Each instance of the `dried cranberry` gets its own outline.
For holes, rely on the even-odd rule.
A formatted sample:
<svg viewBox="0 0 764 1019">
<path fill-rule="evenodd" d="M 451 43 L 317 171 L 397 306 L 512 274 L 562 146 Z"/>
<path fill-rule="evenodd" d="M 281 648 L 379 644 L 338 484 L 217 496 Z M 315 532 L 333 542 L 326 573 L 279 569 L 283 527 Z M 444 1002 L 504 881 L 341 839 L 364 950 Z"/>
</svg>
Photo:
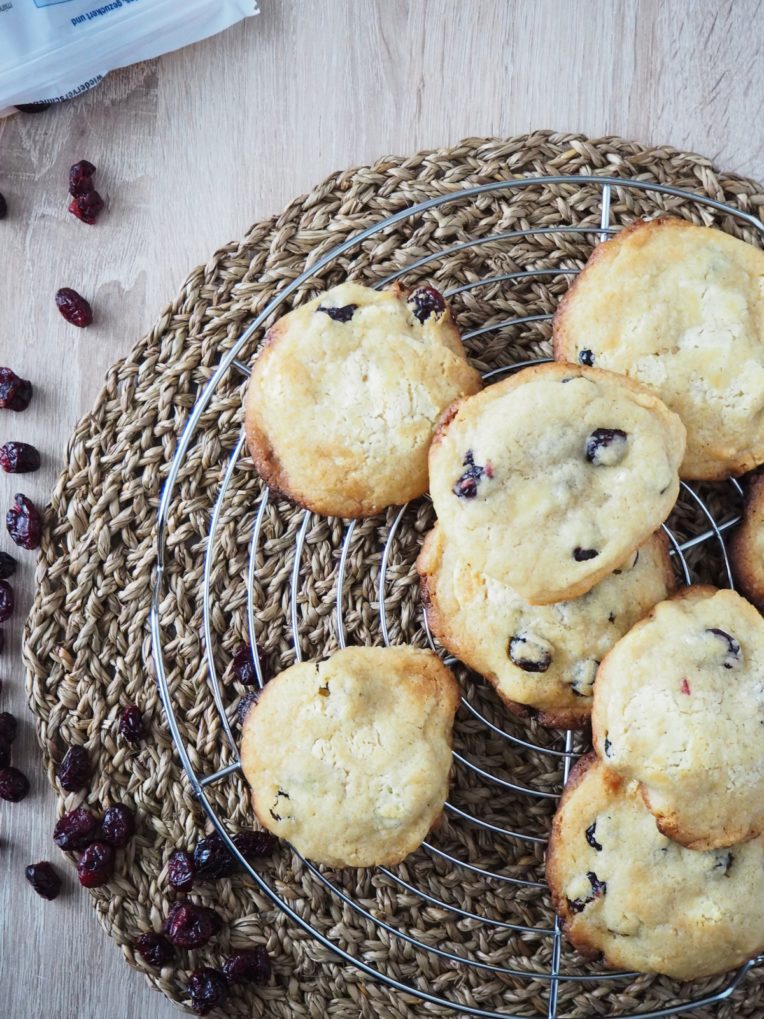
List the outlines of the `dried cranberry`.
<svg viewBox="0 0 764 1019">
<path fill-rule="evenodd" d="M 233 836 L 232 841 L 241 854 L 248 860 L 272 855 L 278 844 L 278 838 L 269 832 L 249 830 L 237 833 Z"/>
<path fill-rule="evenodd" d="M 213 833 L 199 840 L 194 850 L 193 860 L 197 876 L 203 880 L 207 880 L 230 876 L 238 870 L 238 863 L 229 851 L 222 839 L 217 833 Z"/>
<path fill-rule="evenodd" d="M 239 682 L 246 686 L 252 686 L 257 684 L 257 675 L 252 650 L 250 644 L 242 644 L 237 650 L 233 657 L 231 666 L 233 677 Z"/>
<path fill-rule="evenodd" d="M 61 288 L 56 293 L 55 298 L 56 304 L 61 314 L 67 322 L 81 328 L 88 326 L 92 323 L 93 319 L 92 309 L 88 301 L 71 288 Z"/>
<path fill-rule="evenodd" d="M 5 219 L 7 215 L 7 203 L 5 198 L 0 192 L 0 220 Z"/>
<path fill-rule="evenodd" d="M 96 172 L 96 168 L 93 164 L 86 160 L 81 160 L 70 167 L 69 174 L 69 194 L 75 197 L 86 194 L 94 189 L 93 177 Z"/>
<path fill-rule="evenodd" d="M 0 738 L 0 770 L 7 768 L 10 764 L 11 760 L 11 751 L 10 744 L 4 739 Z"/>
<path fill-rule="evenodd" d="M 454 494 L 461 498 L 473 498 L 477 495 L 479 482 L 487 471 L 483 466 L 475 464 L 473 450 L 468 450 L 465 454 L 462 465 L 466 468 L 454 485 L 452 490 Z M 493 478 L 493 470 L 492 467 L 488 476 Z"/>
<path fill-rule="evenodd" d="M 222 920 L 218 913 L 209 908 L 188 902 L 178 902 L 171 907 L 165 922 L 165 932 L 170 941 L 179 948 L 190 949 L 201 947 L 206 944 L 221 929 Z"/>
<path fill-rule="evenodd" d="M 614 466 L 622 460 L 627 450 L 628 436 L 625 431 L 615 428 L 597 428 L 588 436 L 585 446 L 585 457 L 588 462 L 596 466 Z"/>
<path fill-rule="evenodd" d="M 585 366 L 593 366 L 595 361 L 594 353 L 589 349 L 585 349 L 580 352 L 578 357 L 579 363 Z"/>
<path fill-rule="evenodd" d="M 424 286 L 418 288 L 411 293 L 407 299 L 407 303 L 411 306 L 414 315 L 422 324 L 433 314 L 440 316 L 445 312 L 446 308 L 445 300 L 438 290 L 429 286 Z"/>
<path fill-rule="evenodd" d="M 592 559 L 598 556 L 599 552 L 594 549 L 587 549 L 577 546 L 573 552 L 573 557 L 575 561 L 580 562 Z"/>
<path fill-rule="evenodd" d="M 594 821 L 585 831 L 586 842 L 597 851 L 602 851 L 602 845 L 596 840 L 596 821 Z"/>
<path fill-rule="evenodd" d="M 73 746 L 68 749 L 61 763 L 58 768 L 57 775 L 62 786 L 66 791 L 73 792 L 80 790 L 86 785 L 90 772 L 90 763 L 86 750 L 80 746 Z"/>
<path fill-rule="evenodd" d="M 35 472 L 39 469 L 41 461 L 39 452 L 34 446 L 21 442 L 8 442 L 0 448 L 0 467 L 7 473 L 18 474 Z"/>
<path fill-rule="evenodd" d="M 103 842 L 94 842 L 85 849 L 77 864 L 79 881 L 82 886 L 90 888 L 100 886 L 107 882 L 112 875 L 114 866 L 114 851 L 111 846 Z"/>
<path fill-rule="evenodd" d="M 334 321 L 341 323 L 346 323 L 351 320 L 358 305 L 352 304 L 347 305 L 339 307 L 329 307 L 319 306 L 317 311 L 325 313 Z"/>
<path fill-rule="evenodd" d="M 0 738 L 5 739 L 9 743 L 14 742 L 17 734 L 17 722 L 15 716 L 8 712 L 0 712 Z"/>
<path fill-rule="evenodd" d="M 160 968 L 168 964 L 175 956 L 175 949 L 163 935 L 152 932 L 148 932 L 139 936 L 134 943 L 137 951 L 148 965 L 156 968 Z"/>
<path fill-rule="evenodd" d="M 266 949 L 260 946 L 239 951 L 230 956 L 223 965 L 223 971 L 227 979 L 232 983 L 241 982 L 249 982 L 261 985 L 267 983 L 271 975 L 271 965 Z"/>
<path fill-rule="evenodd" d="M 120 718 L 119 731 L 122 737 L 130 743 L 134 744 L 139 742 L 145 735 L 142 713 L 137 706 L 132 704 L 126 706 L 123 710 Z"/>
<path fill-rule="evenodd" d="M 511 660 L 516 666 L 526 672 L 535 673 L 545 672 L 551 665 L 553 648 L 548 642 L 542 639 L 525 634 L 520 634 L 512 637 L 509 642 L 508 653 Z"/>
<path fill-rule="evenodd" d="M 196 869 L 191 854 L 181 850 L 173 852 L 168 862 L 168 881 L 173 888 L 180 891 L 190 891 L 193 885 Z"/>
<path fill-rule="evenodd" d="M 98 829 L 98 820 L 90 811 L 83 807 L 79 807 L 62 815 L 56 823 L 53 833 L 53 840 L 60 849 L 67 851 L 83 849 L 92 844 L 96 837 Z"/>
<path fill-rule="evenodd" d="M 104 207 L 104 203 L 99 193 L 94 188 L 73 198 L 68 207 L 68 211 L 83 222 L 89 225 L 94 225 L 100 213 Z"/>
<path fill-rule="evenodd" d="M 8 620 L 13 613 L 14 607 L 14 600 L 13 591 L 9 583 L 4 580 L 0 580 L 0 622 L 4 622 Z"/>
<path fill-rule="evenodd" d="M 17 769 L 13 767 L 6 767 L 0 771 L 0 799 L 12 802 L 18 802 L 24 799 L 27 795 L 29 791 L 29 783 L 25 775 Z"/>
<path fill-rule="evenodd" d="M 7 553 L 0 552 L 0 579 L 6 579 L 12 576 L 16 572 L 17 564 L 15 559 Z"/>
<path fill-rule="evenodd" d="M 61 879 L 49 862 L 41 862 L 27 866 L 25 873 L 26 878 L 38 895 L 48 900 L 54 900 L 58 895 L 61 888 Z"/>
<path fill-rule="evenodd" d="M 32 396 L 32 387 L 31 382 L 20 378 L 9 368 L 0 366 L 0 409 L 8 409 L 18 412 L 26 411 Z"/>
<path fill-rule="evenodd" d="M 724 630 L 717 628 L 708 628 L 707 632 L 722 641 L 725 646 L 725 652 L 722 664 L 725 669 L 732 669 L 738 667 L 742 660 L 741 646 L 737 640 Z"/>
<path fill-rule="evenodd" d="M 21 493 L 16 493 L 15 498 L 15 506 L 8 510 L 6 517 L 6 523 L 7 529 L 13 541 L 19 546 L 29 550 L 39 548 L 42 534 L 42 518 L 33 503 Z"/>
<path fill-rule="evenodd" d="M 220 971 L 207 967 L 202 967 L 193 971 L 189 979 L 188 992 L 191 999 L 191 1007 L 198 1015 L 206 1015 L 215 1008 L 224 1005 L 228 995 L 228 985 L 226 979 Z"/>
<path fill-rule="evenodd" d="M 135 833 L 136 827 L 135 816 L 132 810 L 123 804 L 117 804 L 107 809 L 101 823 L 101 836 L 104 842 L 115 848 L 123 848 Z"/>
</svg>

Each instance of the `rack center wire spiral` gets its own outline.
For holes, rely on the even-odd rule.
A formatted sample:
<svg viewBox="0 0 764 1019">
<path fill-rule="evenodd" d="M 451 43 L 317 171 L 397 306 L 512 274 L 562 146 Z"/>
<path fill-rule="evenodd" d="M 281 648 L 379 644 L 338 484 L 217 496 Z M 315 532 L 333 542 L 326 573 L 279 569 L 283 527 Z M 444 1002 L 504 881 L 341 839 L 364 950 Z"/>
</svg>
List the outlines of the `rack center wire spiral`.
<svg viewBox="0 0 764 1019">
<path fill-rule="evenodd" d="M 736 219 L 764 235 L 764 224 L 754 216 L 708 197 L 651 182 L 596 176 L 522 177 L 445 194 L 398 212 L 341 243 L 285 286 L 254 320 L 224 357 L 197 401 L 184 430 L 163 491 L 158 517 L 158 565 L 153 589 L 151 627 L 154 659 L 160 691 L 173 739 L 193 789 L 217 831 L 260 889 L 296 923 L 325 947 L 372 978 L 429 1003 L 457 1009 L 460 1014 L 509 1019 L 518 1013 L 466 1004 L 429 988 L 400 981 L 347 950 L 312 924 L 240 855 L 205 789 L 240 772 L 237 744 L 226 709 L 226 697 L 215 662 L 212 578 L 221 515 L 233 478 L 246 451 L 243 435 L 231 453 L 216 502 L 211 511 L 201 599 L 208 680 L 232 762 L 209 774 L 199 774 L 181 734 L 166 668 L 167 623 L 161 610 L 167 549 L 166 524 L 186 455 L 213 394 L 229 373 L 250 373 L 238 353 L 277 311 L 286 311 L 288 297 L 342 254 L 397 223 L 467 199 L 539 185 L 595 185 L 601 189 L 599 228 L 565 224 L 507 231 L 474 238 L 423 256 L 373 282 L 378 288 L 426 268 L 437 261 L 485 245 L 553 235 L 581 235 L 603 241 L 619 229 L 611 223 L 611 192 L 632 190 L 672 197 Z M 486 933 L 550 941 L 549 968 L 529 969 L 490 962 L 490 951 L 479 957 L 448 949 L 387 920 L 343 889 L 331 873 L 302 860 L 312 878 L 330 895 L 374 925 L 389 939 L 398 939 L 442 961 L 445 967 L 473 967 L 489 978 L 502 977 L 516 988 L 519 982 L 542 982 L 546 989 L 546 1011 L 523 1011 L 521 1016 L 559 1017 L 561 986 L 633 979 L 635 975 L 609 972 L 587 965 L 572 973 L 563 967 L 565 946 L 558 920 L 548 923 L 549 911 L 539 908 L 539 924 L 521 923 L 482 914 L 420 887 L 399 869 L 377 868 L 379 873 L 416 901 L 458 921 L 485 928 Z M 546 746 L 532 728 L 510 731 L 474 703 L 474 698 L 463 696 L 460 718 L 484 726 L 486 733 L 526 752 L 559 762 L 558 788 L 538 788 L 495 774 L 489 766 L 456 750 L 452 795 L 463 778 L 495 787 L 498 793 L 526 797 L 554 806 L 578 748 L 573 732 L 543 737 L 558 745 Z M 679 501 L 694 510 L 697 527 L 685 537 L 676 536 L 672 520 L 665 526 L 677 570 L 685 584 L 695 579 L 687 554 L 712 546 L 719 561 L 721 581 L 733 585 L 723 534 L 737 522 L 736 508 L 742 488 L 732 480 L 728 507 L 720 520 L 698 487 L 683 483 Z M 516 889 L 518 894 L 542 897 L 546 886 L 532 866 L 529 878 L 480 867 L 427 840 L 421 849 L 454 873 L 464 871 L 491 886 Z M 247 621 L 259 686 L 265 681 L 257 649 L 257 611 L 253 595 L 258 574 L 258 554 L 270 495 L 263 488 L 250 539 L 247 578 Z M 463 825 L 539 853 L 546 840 L 541 833 L 495 824 L 450 801 L 445 805 L 449 825 Z M 290 632 L 296 662 L 304 657 L 298 607 L 303 578 L 305 543 L 313 514 L 306 510 L 295 536 L 289 605 L 283 622 Z M 404 506 L 394 514 L 382 545 L 377 582 L 379 629 L 383 643 L 391 644 L 388 575 L 399 526 L 412 507 Z M 358 522 L 347 525 L 339 549 L 333 602 L 335 643 L 347 646 L 345 588 Z M 483 287 L 574 276 L 579 269 L 555 266 L 494 274 L 445 290 L 447 299 Z M 618 1012 L 655 1019 L 723 1000 L 732 993 L 755 960 L 733 973 L 720 989 L 652 1011 Z M 463 334 L 465 344 L 485 334 L 550 319 L 551 314 L 529 314 L 493 322 Z M 536 357 L 484 373 L 486 383 L 545 359 Z M 430 645 L 438 651 L 423 618 L 423 630 Z"/>
</svg>

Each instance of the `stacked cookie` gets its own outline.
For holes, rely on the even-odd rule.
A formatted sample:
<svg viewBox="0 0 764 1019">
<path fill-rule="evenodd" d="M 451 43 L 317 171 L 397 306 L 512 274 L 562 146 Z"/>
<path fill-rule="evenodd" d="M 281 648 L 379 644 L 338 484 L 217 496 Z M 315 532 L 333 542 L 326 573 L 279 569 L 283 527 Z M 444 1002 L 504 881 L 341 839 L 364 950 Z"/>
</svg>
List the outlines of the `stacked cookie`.
<svg viewBox="0 0 764 1019">
<path fill-rule="evenodd" d="M 292 311 L 271 328 L 254 367 L 244 409 L 248 445 L 257 470 L 273 490 L 318 513 L 362 517 L 430 492 L 438 523 L 424 541 L 417 563 L 429 628 L 443 646 L 491 683 L 509 710 L 551 726 L 580 729 L 592 721 L 594 752 L 576 765 L 554 821 L 546 869 L 554 903 L 574 944 L 611 964 L 689 979 L 735 966 L 764 947 L 764 912 L 756 902 L 764 881 L 764 755 L 758 750 L 764 717 L 764 619 L 734 592 L 694 586 L 678 593 L 662 526 L 675 504 L 681 479 L 722 480 L 764 463 L 764 253 L 722 233 L 666 217 L 629 228 L 597 249 L 554 316 L 555 362 L 519 371 L 484 390 L 467 359 L 447 303 L 435 288 L 373 290 L 349 282 Z M 320 663 L 298 664 L 275 678 L 245 719 L 242 761 L 260 821 L 313 860 L 336 866 L 394 864 L 415 848 L 439 819 L 447 792 L 452 726 L 458 699 L 457 681 L 433 653 L 404 648 L 349 648 Z M 764 487 L 755 482 L 732 554 L 745 590 L 764 605 Z"/>
<path fill-rule="evenodd" d="M 570 940 L 583 952 L 618 967 L 663 973 L 684 980 L 720 973 L 748 960 L 764 948 L 764 752 L 764 621 L 754 607 L 732 591 L 695 586 L 662 602 L 618 640 L 596 671 L 592 717 L 594 751 L 575 766 L 555 817 L 547 858 L 547 875 L 554 903 Z M 764 253 L 719 232 L 667 218 L 633 226 L 599 248 L 558 309 L 554 326 L 556 356 L 621 372 L 653 389 L 682 419 L 687 428 L 687 449 L 679 473 L 685 478 L 722 480 L 764 462 L 764 288 Z M 733 541 L 733 560 L 742 588 L 760 603 L 764 588 L 764 508 L 761 484 L 757 479 L 749 489 L 744 523 Z"/>
</svg>

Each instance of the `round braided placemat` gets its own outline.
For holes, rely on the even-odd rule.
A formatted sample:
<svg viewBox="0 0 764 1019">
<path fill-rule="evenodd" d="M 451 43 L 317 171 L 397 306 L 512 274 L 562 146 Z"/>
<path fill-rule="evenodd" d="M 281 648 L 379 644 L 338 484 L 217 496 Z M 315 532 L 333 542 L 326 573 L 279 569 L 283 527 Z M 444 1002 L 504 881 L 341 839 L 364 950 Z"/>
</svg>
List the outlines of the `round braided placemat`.
<svg viewBox="0 0 764 1019">
<path fill-rule="evenodd" d="M 99 811 L 115 801 L 129 803 L 139 814 L 139 834 L 119 856 L 115 879 L 91 893 L 99 918 L 129 960 L 169 997 L 182 1003 L 189 971 L 200 964 L 217 965 L 230 948 L 266 944 L 276 971 L 270 987 L 236 989 L 225 1012 L 233 1017 L 409 1017 L 442 1010 L 367 980 L 290 923 L 244 875 L 197 887 L 191 897 L 219 908 L 227 924 L 214 942 L 159 973 L 149 971 L 130 946 L 139 932 L 159 928 L 173 899 L 164 868 L 173 849 L 193 847 L 206 821 L 185 778 L 163 717 L 152 663 L 149 616 L 156 561 L 155 523 L 162 485 L 189 411 L 226 350 L 279 289 L 342 240 L 417 201 L 517 174 L 604 174 L 662 182 L 695 191 L 761 215 L 764 195 L 754 182 L 716 171 L 706 159 L 665 147 L 645 148 L 629 141 L 540 132 L 507 140 L 468 139 L 453 148 L 394 158 L 334 175 L 195 269 L 151 332 L 110 373 L 94 410 L 76 427 L 48 514 L 37 575 L 38 591 L 25 633 L 28 691 L 48 772 L 63 811 L 84 799 Z M 347 276 L 370 282 L 429 253 L 481 235 L 566 222 L 592 226 L 592 235 L 542 235 L 450 253 L 428 268 L 437 286 L 447 289 L 487 275 L 538 267 L 577 267 L 587 258 L 599 218 L 600 188 L 544 184 L 517 193 L 484 195 L 401 223 L 346 253 L 291 296 L 295 304 Z M 230 372 L 201 419 L 199 439 L 189 450 L 170 517 L 162 615 L 172 694 L 194 765 L 208 774 L 229 761 L 206 677 L 199 592 L 211 510 L 241 425 L 242 378 Z M 389 975 L 458 1003 L 528 1015 L 547 1012 L 545 982 L 450 964 L 395 937 L 328 894 L 285 846 L 261 867 L 284 900 L 334 941 Z M 375 916 L 425 942 L 523 972 L 550 969 L 551 939 L 459 919 L 375 871 L 341 872 L 332 879 Z M 223 674 L 235 647 L 246 639 L 246 555 L 260 486 L 247 459 L 234 476 L 221 518 L 211 585 L 217 664 Z M 493 920 L 549 927 L 554 920 L 544 891 L 491 884 L 420 850 L 395 872 L 439 899 Z M 266 514 L 255 592 L 258 634 L 266 677 L 293 662 L 286 625 L 295 531 L 302 513 L 273 500 Z M 337 645 L 332 620 L 341 521 L 312 518 L 303 553 L 309 562 L 298 607 L 305 656 L 321 656 Z M 684 988 L 660 977 L 560 986 L 560 1014 L 590 1016 L 659 1008 L 723 988 L 729 976 Z M 419 543 L 433 516 L 427 500 L 405 515 L 388 566 L 390 639 L 423 643 L 413 563 Z M 358 523 L 347 567 L 345 595 L 348 643 L 380 642 L 375 600 L 380 535 L 391 514 Z M 553 275 L 511 289 L 497 285 L 458 294 L 452 305 L 462 328 L 553 311 L 567 278 Z M 460 715 L 455 746 L 494 773 L 547 790 L 559 781 L 559 759 L 494 741 L 481 723 Z M 543 847 L 492 839 L 489 832 L 447 824 L 433 841 L 473 865 L 537 881 L 543 876 Z M 555 800 L 514 797 L 469 773 L 460 776 L 455 803 L 499 825 L 545 835 Z M 531 322 L 475 338 L 469 345 L 474 363 L 483 370 L 548 352 L 549 322 Z M 734 221 L 665 196 L 615 190 L 611 217 L 617 225 L 662 208 L 720 225 L 751 241 L 754 233 Z M 85 744 L 94 766 L 88 794 L 66 796 L 55 779 L 55 767 L 70 744 Z M 558 738 L 505 716 L 489 689 L 465 679 L 468 695 L 495 724 L 557 747 Z M 253 825 L 241 779 L 236 776 L 209 793 L 232 830 Z M 706 1016 L 761 1016 L 764 994 L 749 976 L 727 1002 L 702 1010 Z M 140 705 L 150 731 L 139 747 L 128 747 L 117 735 L 119 710 L 128 701 Z M 226 678 L 227 710 L 234 726 L 241 688 Z M 575 972 L 579 960 L 567 951 L 563 971 Z M 241 358 L 250 358 L 263 334 L 256 334 Z"/>
</svg>

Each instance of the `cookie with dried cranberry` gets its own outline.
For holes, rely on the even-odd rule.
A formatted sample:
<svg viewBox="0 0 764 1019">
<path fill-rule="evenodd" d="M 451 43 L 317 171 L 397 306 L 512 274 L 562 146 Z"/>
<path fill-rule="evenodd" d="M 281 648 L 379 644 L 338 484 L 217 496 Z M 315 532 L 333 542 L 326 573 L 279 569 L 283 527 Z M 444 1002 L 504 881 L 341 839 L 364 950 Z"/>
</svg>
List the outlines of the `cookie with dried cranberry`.
<svg viewBox="0 0 764 1019">
<path fill-rule="evenodd" d="M 687 449 L 680 471 L 682 478 L 716 480 L 746 472 L 764 460 L 764 251 L 718 230 L 699 226 L 671 216 L 648 221 L 639 221 L 597 247 L 557 310 L 554 321 L 554 349 L 557 360 L 588 364 L 624 374 L 652 389 L 681 418 L 687 429 Z"/>
<path fill-rule="evenodd" d="M 446 540 L 441 527 L 437 524 L 424 541 L 417 563 L 429 629 L 445 648 L 487 679 L 510 710 L 521 715 L 534 714 L 542 724 L 570 728 L 584 727 L 590 719 L 594 679 L 599 663 L 619 639 L 658 602 L 667 598 L 677 585 L 664 532 L 655 533 L 617 569 L 578 599 L 543 606 L 531 605 L 508 586 L 476 570 L 454 544 Z"/>
<path fill-rule="evenodd" d="M 309 859 L 336 867 L 390 865 L 401 861 L 418 847 L 432 827 L 439 823 L 448 789 L 453 721 L 460 693 L 453 675 L 434 653 L 406 646 L 388 648 L 356 647 L 340 650 L 324 661 L 297 663 L 270 681 L 244 719 L 241 757 L 244 774 L 251 787 L 254 809 L 261 824 Z"/>
<path fill-rule="evenodd" d="M 749 480 L 743 502 L 742 521 L 736 530 L 729 544 L 730 560 L 737 584 L 744 595 L 758 607 L 760 611 L 764 611 L 764 474 L 757 474 Z"/>
<path fill-rule="evenodd" d="M 662 835 L 642 800 L 637 783 L 625 781 L 590 754 L 575 765 L 555 815 L 547 854 L 546 873 L 555 909 L 563 921 L 566 936 L 581 953 L 592 958 L 602 954 L 607 964 L 618 969 L 661 973 L 679 980 L 691 980 L 731 970 L 764 950 L 764 836 L 730 849 L 698 852 L 686 848 Z"/>
<path fill-rule="evenodd" d="M 615 645 L 597 670 L 592 719 L 594 749 L 611 770 L 640 783 L 642 796 L 664 834 L 690 848 L 699 850 L 727 847 L 758 836 L 764 829 L 764 755 L 761 748 L 764 729 L 764 620 L 752 605 L 733 591 L 697 586 L 684 589 L 676 598 L 662 602 Z"/>
<path fill-rule="evenodd" d="M 344 283 L 286 314 L 270 329 L 253 369 L 245 401 L 245 425 L 248 447 L 260 475 L 270 486 L 307 508 L 326 515 L 362 517 L 422 495 L 428 488 L 427 451 L 439 416 L 453 400 L 481 389 L 480 375 L 469 364 L 456 327 L 444 298 L 433 288 L 423 286 L 410 293 L 398 284 L 380 292 L 355 283 Z"/>
<path fill-rule="evenodd" d="M 627 559 L 666 519 L 679 492 L 678 467 L 684 453 L 685 427 L 652 393 L 628 379 L 599 369 L 553 363 L 525 369 L 452 406 L 442 419 L 430 450 L 430 486 L 433 503 L 445 535 L 476 569 L 508 585 L 532 605 L 572 599 L 585 593 Z"/>
</svg>

